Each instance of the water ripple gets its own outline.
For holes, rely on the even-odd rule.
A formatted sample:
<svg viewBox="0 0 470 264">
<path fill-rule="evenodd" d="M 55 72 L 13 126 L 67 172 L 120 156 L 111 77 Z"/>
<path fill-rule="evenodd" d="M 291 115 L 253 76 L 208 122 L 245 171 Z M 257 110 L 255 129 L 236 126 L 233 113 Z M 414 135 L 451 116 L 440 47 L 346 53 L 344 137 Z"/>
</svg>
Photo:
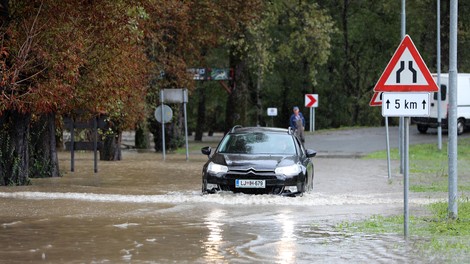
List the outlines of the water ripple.
<svg viewBox="0 0 470 264">
<path fill-rule="evenodd" d="M 202 195 L 196 191 L 189 191 L 185 192 L 170 192 L 166 194 L 158 195 L 136 195 L 114 194 L 105 194 L 70 192 L 0 192 L 0 198 L 26 199 L 33 200 L 57 200 L 61 199 L 94 202 L 111 202 L 134 203 L 166 203 L 170 204 L 191 203 L 212 203 L 238 205 L 267 205 L 271 204 L 280 205 L 361 205 L 388 204 L 399 204 L 403 203 L 403 199 L 400 195 L 382 194 L 346 194 L 336 195 L 317 193 L 306 194 L 301 197 L 285 197 L 273 195 L 257 195 L 235 194 L 229 192 L 225 192 L 209 195 Z M 409 200 L 411 204 L 426 204 L 438 202 L 444 200 L 435 198 L 414 198 Z"/>
</svg>

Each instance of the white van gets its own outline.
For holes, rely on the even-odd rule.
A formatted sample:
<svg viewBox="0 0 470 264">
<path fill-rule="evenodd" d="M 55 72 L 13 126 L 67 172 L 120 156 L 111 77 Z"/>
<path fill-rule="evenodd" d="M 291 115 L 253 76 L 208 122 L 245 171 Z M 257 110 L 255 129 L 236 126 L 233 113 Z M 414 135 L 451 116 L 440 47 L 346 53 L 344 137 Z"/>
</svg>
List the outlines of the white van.
<svg viewBox="0 0 470 264">
<path fill-rule="evenodd" d="M 466 127 L 470 126 L 470 74 L 466 73 L 458 73 L 457 86 L 457 115 L 458 119 L 457 124 L 457 132 L 459 135 L 463 133 Z M 437 120 L 438 116 L 437 106 L 438 102 L 438 92 L 436 92 L 431 96 L 430 109 L 430 117 L 416 117 L 412 118 L 412 123 L 417 124 L 417 128 L 420 133 L 426 133 L 429 128 L 437 128 L 438 124 Z M 448 91 L 449 83 L 449 75 L 446 73 L 440 76 L 441 86 L 440 90 L 441 94 L 441 108 L 442 128 L 448 128 L 448 111 L 449 95 Z M 437 75 L 433 73 L 433 78 L 437 81 Z"/>
</svg>

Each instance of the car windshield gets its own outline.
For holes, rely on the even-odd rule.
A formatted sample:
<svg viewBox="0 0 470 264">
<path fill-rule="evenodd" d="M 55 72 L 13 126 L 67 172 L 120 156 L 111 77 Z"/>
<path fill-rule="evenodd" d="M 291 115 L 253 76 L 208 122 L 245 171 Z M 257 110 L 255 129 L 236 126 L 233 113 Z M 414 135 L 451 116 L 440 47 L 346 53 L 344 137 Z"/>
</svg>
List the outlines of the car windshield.
<svg viewBox="0 0 470 264">
<path fill-rule="evenodd" d="M 287 134 L 263 133 L 245 133 L 243 134 L 230 134 L 226 136 L 219 146 L 219 153 L 224 153 L 256 154 L 271 154 L 294 155 L 296 154 L 296 150 L 294 140 L 292 136 Z"/>
</svg>

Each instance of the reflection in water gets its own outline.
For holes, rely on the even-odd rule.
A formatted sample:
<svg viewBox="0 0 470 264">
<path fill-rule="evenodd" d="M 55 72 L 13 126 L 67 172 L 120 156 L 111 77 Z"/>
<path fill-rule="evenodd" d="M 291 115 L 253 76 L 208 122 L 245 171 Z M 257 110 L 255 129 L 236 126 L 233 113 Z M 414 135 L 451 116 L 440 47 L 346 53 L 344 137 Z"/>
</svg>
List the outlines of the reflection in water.
<svg viewBox="0 0 470 264">
<path fill-rule="evenodd" d="M 226 217 L 226 213 L 224 210 L 216 209 L 211 211 L 205 219 L 204 223 L 207 227 L 209 229 L 209 233 L 206 239 L 203 243 L 203 247 L 205 250 L 205 261 L 212 261 L 223 260 L 224 258 L 220 251 L 221 244 L 223 243 L 223 234 L 222 236 L 223 229 L 221 228 L 223 225 L 223 221 Z"/>
<path fill-rule="evenodd" d="M 289 218 L 289 213 L 282 212 L 278 216 L 277 221 L 280 222 L 282 230 L 282 235 L 280 239 L 280 243 L 277 243 L 276 249 L 278 254 L 277 260 L 278 259 L 277 263 L 289 264 L 290 263 L 296 263 L 296 238 L 294 234 L 294 224 L 296 223 Z"/>
<path fill-rule="evenodd" d="M 6 187 L 0 189 L 0 263 L 18 264 L 27 263 L 302 263 L 468 263 L 468 252 L 441 254 L 421 250 L 425 239 L 417 237 L 405 242 L 400 235 L 346 234 L 336 231 L 330 224 L 345 221 L 361 220 L 371 214 L 389 214 L 400 211 L 403 201 L 400 193 L 367 191 L 349 192 L 339 184 L 331 185 L 337 188 L 331 192 L 326 178 L 321 178 L 316 192 L 295 198 L 266 195 L 246 195 L 221 192 L 213 195 L 200 195 L 200 171 L 207 157 L 191 157 L 191 161 L 186 161 L 184 156 L 168 155 L 166 162 L 161 162 L 155 153 L 143 153 L 127 152 L 125 160 L 118 162 L 100 162 L 100 171 L 96 176 L 90 167 L 93 163 L 89 153 L 77 153 L 76 172 L 65 172 L 63 177 L 34 179 L 32 186 Z M 437 197 L 418 196 L 413 198 L 412 203 L 415 207 L 442 200 Z M 66 160 L 60 163 L 68 166 L 68 155 Z M 372 185 L 368 179 L 365 184 Z"/>
</svg>

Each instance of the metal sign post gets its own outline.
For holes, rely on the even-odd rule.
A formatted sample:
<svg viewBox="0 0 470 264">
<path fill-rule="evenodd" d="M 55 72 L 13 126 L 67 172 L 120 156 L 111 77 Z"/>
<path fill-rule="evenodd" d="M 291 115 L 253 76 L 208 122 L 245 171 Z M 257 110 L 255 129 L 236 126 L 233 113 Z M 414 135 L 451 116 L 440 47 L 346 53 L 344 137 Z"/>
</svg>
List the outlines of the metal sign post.
<svg viewBox="0 0 470 264">
<path fill-rule="evenodd" d="M 190 159 L 189 158 L 188 136 L 187 121 L 187 116 L 186 105 L 188 101 L 188 96 L 187 89 L 162 89 L 160 92 L 160 100 L 162 105 L 158 107 L 155 112 L 155 116 L 157 120 L 162 123 L 162 141 L 163 161 L 166 158 L 165 153 L 166 152 L 165 145 L 165 127 L 164 123 L 170 122 L 173 116 L 170 106 L 164 105 L 165 102 L 170 103 L 183 103 L 183 104 L 185 131 L 186 156 L 186 160 Z"/>
<path fill-rule="evenodd" d="M 310 132 L 314 132 L 315 130 L 315 109 L 316 108 L 312 107 L 310 109 Z"/>
<path fill-rule="evenodd" d="M 436 55 L 437 59 L 437 84 L 439 88 L 439 91 L 437 95 L 437 100 L 438 102 L 437 107 L 438 129 L 438 150 L 442 150 L 442 131 L 441 100 L 442 100 L 441 95 L 441 83 L 440 79 L 441 71 L 441 47 L 440 34 L 441 36 L 440 29 L 441 26 L 440 21 L 440 0 L 437 0 L 437 34 L 437 44 L 436 42 L 437 48 L 436 47 L 437 53 Z"/>
<path fill-rule="evenodd" d="M 188 134 L 187 117 L 187 112 L 186 105 L 187 107 L 188 98 L 187 89 L 184 89 L 183 92 L 183 102 L 184 114 L 185 132 L 185 136 L 186 154 L 186 160 L 189 160 L 189 153 L 188 138 Z"/>
<path fill-rule="evenodd" d="M 409 176 L 409 117 L 414 116 L 429 116 L 430 107 L 429 106 L 430 97 L 429 93 L 438 91 L 438 88 L 422 58 L 411 39 L 407 34 L 398 47 L 374 88 L 374 92 L 384 92 L 382 96 L 382 114 L 384 117 L 395 116 L 403 118 L 404 133 L 403 134 L 403 153 L 404 193 L 404 237 L 408 238 L 409 209 L 408 204 Z"/>
<path fill-rule="evenodd" d="M 388 178 L 389 181 L 391 181 L 391 166 L 390 143 L 389 128 L 388 117 L 385 117 L 386 136 L 386 140 L 387 158 Z"/>
<path fill-rule="evenodd" d="M 71 153 L 71 172 L 74 172 L 75 168 L 75 156 L 74 152 L 77 150 L 92 150 L 94 154 L 94 172 L 98 174 L 98 149 L 102 149 L 102 142 L 98 142 L 98 129 L 105 129 L 105 124 L 103 121 L 105 117 L 104 115 L 99 116 L 95 116 L 91 119 L 86 119 L 78 114 L 68 117 L 64 117 L 64 126 L 70 128 L 70 142 L 65 142 L 66 149 L 70 149 Z M 91 129 L 92 133 L 92 141 L 75 141 L 75 129 Z"/>
<path fill-rule="evenodd" d="M 75 118 L 71 117 L 71 123 L 70 121 L 71 127 L 70 126 L 71 139 L 71 143 L 70 147 L 71 153 L 71 172 L 74 172 L 74 156 L 75 158 L 74 151 L 75 150 L 74 147 L 75 143 L 74 136 L 75 138 L 74 132 L 75 128 L 74 119 Z"/>
<path fill-rule="evenodd" d="M 272 120 L 271 124 L 272 122 L 271 126 L 274 126 L 274 116 L 277 116 L 278 113 L 277 108 L 271 107 L 269 108 L 267 108 L 267 115 L 271 117 L 271 122 Z"/>
<path fill-rule="evenodd" d="M 409 126 L 410 120 L 409 116 L 430 116 L 430 93 L 418 92 L 420 93 L 402 92 L 401 93 L 383 92 L 382 112 L 383 116 L 399 116 L 404 118 L 404 143 L 403 148 L 404 164 L 403 168 L 404 178 L 404 234 L 407 238 L 409 227 L 409 183 Z"/>
<path fill-rule="evenodd" d="M 97 154 L 98 144 L 97 142 L 98 138 L 98 117 L 94 117 L 93 120 L 94 141 L 93 143 L 94 159 L 94 172 L 97 173 L 98 171 L 98 164 L 97 160 L 98 160 Z"/>
<path fill-rule="evenodd" d="M 162 152 L 163 160 L 167 159 L 166 158 L 165 140 L 165 126 L 164 117 L 164 113 L 163 108 L 161 112 L 162 128 Z M 164 92 L 165 91 L 161 90 L 160 95 L 160 97 L 162 105 L 163 107 L 164 99 Z"/>
<path fill-rule="evenodd" d="M 458 215 L 458 188 L 457 184 L 458 178 L 458 162 L 457 125 L 457 86 L 458 82 L 457 77 L 457 35 L 458 27 L 457 23 L 458 17 L 458 0 L 450 0 L 450 24 L 449 57 L 449 92 L 448 137 L 448 173 L 449 177 L 448 182 L 448 217 L 451 219 L 457 219 Z"/>
<path fill-rule="evenodd" d="M 407 238 L 409 233 L 409 117 L 404 117 L 404 150 L 403 148 L 404 165 L 403 170 L 404 168 L 404 237 Z"/>
<path fill-rule="evenodd" d="M 386 146 L 387 158 L 388 178 L 389 182 L 391 179 L 391 166 L 390 149 L 390 145 L 389 128 L 388 117 L 384 117 L 385 121 L 386 139 Z M 371 106 L 382 106 L 382 98 L 383 92 L 374 92 L 373 96 L 369 104 Z"/>
</svg>

